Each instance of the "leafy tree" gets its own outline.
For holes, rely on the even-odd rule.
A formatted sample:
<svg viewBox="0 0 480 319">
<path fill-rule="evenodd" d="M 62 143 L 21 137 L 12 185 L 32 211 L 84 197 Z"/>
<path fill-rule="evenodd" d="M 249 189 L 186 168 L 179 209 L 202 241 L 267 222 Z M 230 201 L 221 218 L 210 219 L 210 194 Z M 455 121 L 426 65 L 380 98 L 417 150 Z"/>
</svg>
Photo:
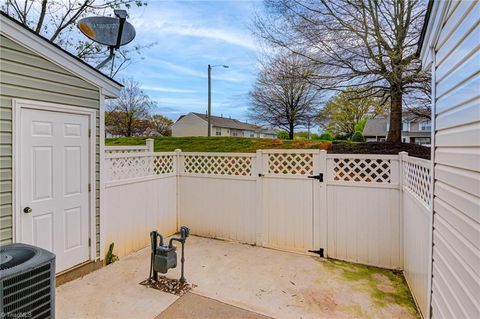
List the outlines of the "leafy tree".
<svg viewBox="0 0 480 319">
<path fill-rule="evenodd" d="M 332 141 L 334 139 L 333 135 L 329 132 L 325 132 L 323 133 L 319 136 L 320 141 L 321 140 L 325 140 Z"/>
<path fill-rule="evenodd" d="M 356 133 L 357 131 L 363 133 L 366 123 L 368 119 L 368 117 L 365 117 L 363 118 L 356 124 L 354 129 L 355 129 Z"/>
<path fill-rule="evenodd" d="M 158 114 L 152 116 L 152 120 L 155 130 L 163 136 L 171 136 L 172 132 L 171 128 L 174 123 L 173 121 L 165 116 Z"/>
<path fill-rule="evenodd" d="M 335 96 L 328 101 L 323 109 L 319 112 L 317 120 L 320 126 L 334 134 L 341 134 L 350 136 L 356 132 L 355 127 L 368 116 L 373 117 L 384 114 L 386 112 L 385 107 L 378 99 L 372 96 L 368 97 L 365 97 L 355 89 L 348 89 Z"/>
<path fill-rule="evenodd" d="M 352 137 L 351 140 L 354 142 L 365 142 L 365 140 L 363 134 L 360 132 L 355 132 Z"/>
<path fill-rule="evenodd" d="M 351 86 L 370 87 L 364 92 L 366 96 L 371 94 L 380 95 L 390 106 L 390 126 L 388 134 L 388 142 L 401 142 L 402 109 L 404 101 L 409 97 L 414 98 L 418 92 L 429 92 L 429 74 L 423 71 L 416 53 L 418 40 L 421 32 L 427 1 L 419 0 L 334 0 L 305 1 L 293 0 L 265 0 L 267 15 L 257 17 L 255 22 L 257 35 L 269 43 L 279 48 L 288 50 L 309 60 L 316 68 L 315 78 L 318 86 L 324 89 L 342 90 Z M 414 108 L 418 103 L 410 103 Z"/>
<path fill-rule="evenodd" d="M 122 79 L 121 81 L 124 86 L 122 90 L 119 98 L 112 101 L 107 104 L 107 111 L 105 121 L 107 129 L 110 133 L 129 137 L 135 135 L 141 134 L 146 128 L 152 127 L 152 122 L 150 119 L 150 111 L 155 104 L 140 88 L 140 84 L 132 79 Z"/>
<path fill-rule="evenodd" d="M 273 127 L 277 127 L 287 131 L 289 135 L 288 138 L 293 140 L 295 128 L 306 124 L 315 116 L 318 106 L 319 90 L 311 84 L 311 78 L 313 73 L 308 64 L 305 60 L 298 56 L 280 53 L 273 59 L 263 64 L 253 90 L 250 94 L 251 98 L 250 116 L 252 120 Z"/>
<path fill-rule="evenodd" d="M 277 138 L 282 139 L 289 139 L 289 135 L 287 131 L 281 130 L 282 131 L 278 131 L 277 134 Z"/>
<path fill-rule="evenodd" d="M 97 63 L 105 58 L 108 53 L 105 51 L 105 47 L 97 43 L 92 42 L 83 36 L 79 36 L 79 32 L 75 26 L 80 19 L 87 16 L 104 15 L 113 15 L 113 9 L 123 8 L 128 10 L 133 6 L 141 7 L 147 5 L 147 1 L 137 0 L 71 0 L 67 1 L 61 0 L 1 0 L 1 9 L 9 15 L 17 20 L 35 32 L 41 35 L 80 58 L 90 63 Z M 129 57 L 134 53 L 138 53 L 142 46 L 129 46 L 129 49 L 125 48 L 118 50 L 118 57 L 112 70 L 116 70 L 114 73 L 127 66 L 130 61 Z M 152 46 L 150 44 L 145 47 Z"/>
</svg>

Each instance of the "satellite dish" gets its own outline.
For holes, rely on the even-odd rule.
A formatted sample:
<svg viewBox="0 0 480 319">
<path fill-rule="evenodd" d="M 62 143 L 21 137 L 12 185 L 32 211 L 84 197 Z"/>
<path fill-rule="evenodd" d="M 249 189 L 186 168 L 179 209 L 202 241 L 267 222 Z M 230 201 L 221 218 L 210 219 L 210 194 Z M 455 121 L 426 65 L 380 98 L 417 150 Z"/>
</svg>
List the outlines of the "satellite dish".
<svg viewBox="0 0 480 319">
<path fill-rule="evenodd" d="M 117 46 L 117 38 L 119 33 L 120 19 L 109 17 L 88 17 L 81 19 L 78 23 L 78 27 L 83 34 L 92 40 L 101 44 L 109 46 Z M 123 26 L 123 30 L 120 41 L 120 46 L 130 43 L 135 37 L 136 33 L 134 27 L 130 23 L 125 21 Z"/>
<path fill-rule="evenodd" d="M 78 27 L 82 33 L 90 39 L 98 43 L 108 46 L 110 51 L 110 55 L 95 68 L 100 69 L 108 63 L 112 59 L 115 57 L 115 50 L 119 49 L 121 46 L 130 43 L 135 37 L 136 33 L 134 27 L 126 21 L 127 14 L 125 10 L 114 10 L 114 13 L 118 18 L 108 17 L 89 17 L 81 19 L 77 24 Z"/>
</svg>

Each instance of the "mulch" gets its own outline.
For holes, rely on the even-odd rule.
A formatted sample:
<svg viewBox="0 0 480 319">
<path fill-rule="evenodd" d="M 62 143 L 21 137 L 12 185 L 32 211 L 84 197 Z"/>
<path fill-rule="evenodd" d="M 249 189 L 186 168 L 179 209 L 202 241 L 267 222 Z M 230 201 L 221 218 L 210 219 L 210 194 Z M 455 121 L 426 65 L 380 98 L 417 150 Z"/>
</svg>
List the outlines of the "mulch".
<svg viewBox="0 0 480 319">
<path fill-rule="evenodd" d="M 164 276 L 159 276 L 156 282 L 150 279 L 147 279 L 139 283 L 147 288 L 151 288 L 156 289 L 161 291 L 179 296 L 182 296 L 196 286 L 187 282 L 183 283 L 176 279 L 171 279 Z"/>
<path fill-rule="evenodd" d="M 399 143 L 375 142 L 370 142 L 366 143 L 335 143 L 328 149 L 328 153 L 341 154 L 374 154 L 395 155 L 402 151 L 407 152 L 411 156 L 417 157 L 429 160 L 431 155 L 430 151 L 430 147 L 409 143 Z"/>
</svg>

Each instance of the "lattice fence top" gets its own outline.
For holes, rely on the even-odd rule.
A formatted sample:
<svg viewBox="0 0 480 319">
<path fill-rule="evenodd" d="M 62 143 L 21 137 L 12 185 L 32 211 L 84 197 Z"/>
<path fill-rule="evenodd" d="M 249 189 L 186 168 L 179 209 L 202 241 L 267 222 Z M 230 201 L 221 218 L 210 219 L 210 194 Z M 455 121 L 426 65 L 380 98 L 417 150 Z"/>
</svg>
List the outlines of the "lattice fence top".
<svg viewBox="0 0 480 319">
<path fill-rule="evenodd" d="M 110 148 L 106 148 L 105 151 L 106 154 L 122 154 L 141 153 L 149 151 L 145 148 L 126 149 Z"/>
<path fill-rule="evenodd" d="M 295 176 L 302 175 L 313 175 L 314 165 L 313 154 L 309 153 L 269 153 L 268 156 L 268 174 L 291 175 Z"/>
<path fill-rule="evenodd" d="M 175 173 L 175 166 L 174 155 L 170 154 L 162 155 L 152 155 L 134 154 L 123 156 L 115 156 L 107 156 L 105 159 L 106 175 L 107 181 L 116 181 L 142 177 L 154 176 Z"/>
<path fill-rule="evenodd" d="M 429 163 L 423 163 L 419 161 L 415 161 L 403 160 L 403 188 L 413 194 L 419 199 L 427 206 L 430 207 L 431 203 L 431 169 Z"/>
<path fill-rule="evenodd" d="M 388 184 L 392 182 L 391 177 L 391 159 L 358 158 L 333 158 L 333 181 L 352 182 L 379 183 Z"/>
<path fill-rule="evenodd" d="M 191 155 L 185 155 L 183 167 L 184 167 L 184 173 L 207 175 L 239 176 L 252 176 L 252 169 L 253 161 L 252 156 L 230 155 L 205 155 L 193 154 Z"/>
</svg>

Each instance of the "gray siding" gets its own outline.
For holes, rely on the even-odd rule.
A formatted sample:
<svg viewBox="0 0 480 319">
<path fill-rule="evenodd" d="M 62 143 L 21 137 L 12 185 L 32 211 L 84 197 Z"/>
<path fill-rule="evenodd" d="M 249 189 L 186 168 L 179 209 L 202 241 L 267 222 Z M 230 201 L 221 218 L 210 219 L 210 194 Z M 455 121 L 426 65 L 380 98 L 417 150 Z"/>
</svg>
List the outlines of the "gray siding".
<svg viewBox="0 0 480 319">
<path fill-rule="evenodd" d="M 12 130 L 12 99 L 17 98 L 84 107 L 97 110 L 96 133 L 97 152 L 96 157 L 96 178 L 97 182 L 96 209 L 97 256 L 99 252 L 99 143 L 99 100 L 100 96 L 98 88 L 79 78 L 60 67 L 39 56 L 33 52 L 13 41 L 1 34 L 0 39 L 0 244 L 7 244 L 12 242 Z"/>
<path fill-rule="evenodd" d="M 480 3 L 472 1 L 456 1 L 451 3 L 441 29 L 438 42 L 435 47 L 435 57 L 434 64 L 436 80 L 435 87 L 435 171 L 433 253 L 432 313 L 434 318 L 480 318 L 479 298 L 480 294 L 480 39 Z"/>
</svg>

